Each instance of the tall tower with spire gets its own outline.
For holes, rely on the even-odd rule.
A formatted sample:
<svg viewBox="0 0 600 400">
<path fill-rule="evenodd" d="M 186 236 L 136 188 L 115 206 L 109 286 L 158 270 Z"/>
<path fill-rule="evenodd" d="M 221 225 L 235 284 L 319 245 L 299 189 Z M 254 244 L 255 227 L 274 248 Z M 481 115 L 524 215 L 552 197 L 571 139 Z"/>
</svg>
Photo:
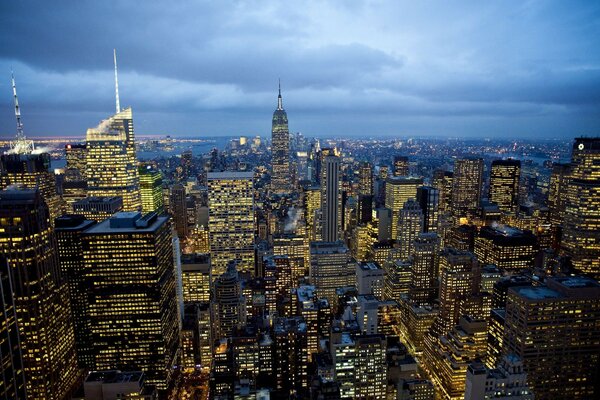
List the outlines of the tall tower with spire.
<svg viewBox="0 0 600 400">
<path fill-rule="evenodd" d="M 86 170 L 88 189 L 88 196 L 105 197 L 120 196 L 123 200 L 123 211 L 138 211 L 141 207 L 141 202 L 133 123 L 132 111 L 130 107 L 121 109 L 119 99 L 116 55 L 114 51 L 116 114 L 103 121 L 96 127 L 87 130 L 86 139 L 87 152 L 86 161 Z"/>
<path fill-rule="evenodd" d="M 271 186 L 274 193 L 281 194 L 289 193 L 291 191 L 290 172 L 290 144 L 287 114 L 283 107 L 281 92 L 281 86 L 279 82 L 278 107 L 273 113 L 272 126 L 272 169 Z"/>
<path fill-rule="evenodd" d="M 11 70 L 12 85 L 15 108 L 16 125 L 17 125 L 16 137 L 14 142 L 11 142 L 10 147 L 9 153 L 14 154 L 29 154 L 33 153 L 34 149 L 34 145 L 33 141 L 27 139 L 24 133 L 23 125 L 21 119 L 20 107 L 19 105 L 14 74 Z"/>
</svg>

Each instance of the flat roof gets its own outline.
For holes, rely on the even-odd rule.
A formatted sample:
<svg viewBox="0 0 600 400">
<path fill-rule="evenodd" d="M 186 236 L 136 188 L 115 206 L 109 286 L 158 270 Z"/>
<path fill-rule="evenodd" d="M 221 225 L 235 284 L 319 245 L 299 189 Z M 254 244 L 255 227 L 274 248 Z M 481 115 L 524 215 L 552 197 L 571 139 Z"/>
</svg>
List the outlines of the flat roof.
<svg viewBox="0 0 600 400">
<path fill-rule="evenodd" d="M 536 287 L 511 287 L 510 290 L 513 290 L 522 297 L 532 300 L 557 299 L 565 297 L 564 295 L 552 289 L 542 286 L 538 286 Z"/>
<path fill-rule="evenodd" d="M 217 179 L 252 179 L 254 175 L 254 172 L 236 171 L 224 171 L 222 172 L 210 172 L 206 175 L 208 180 Z"/>
</svg>

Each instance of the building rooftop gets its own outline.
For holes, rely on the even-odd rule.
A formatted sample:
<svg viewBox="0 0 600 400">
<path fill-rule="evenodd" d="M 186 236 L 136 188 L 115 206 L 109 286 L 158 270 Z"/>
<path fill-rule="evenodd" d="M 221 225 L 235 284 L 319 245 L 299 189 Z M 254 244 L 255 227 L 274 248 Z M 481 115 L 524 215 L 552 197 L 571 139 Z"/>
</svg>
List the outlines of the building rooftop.
<svg viewBox="0 0 600 400">
<path fill-rule="evenodd" d="M 154 213 L 150 213 L 143 215 L 139 212 L 118 212 L 108 219 L 92 227 L 85 232 L 88 234 L 106 234 L 132 232 L 152 232 L 167 222 L 169 218 L 168 216 L 159 216 Z"/>
<path fill-rule="evenodd" d="M 210 172 L 206 175 L 208 180 L 219 179 L 252 179 L 254 175 L 254 172 L 231 171 L 225 171 L 223 172 Z"/>
<path fill-rule="evenodd" d="M 509 290 L 515 291 L 519 296 L 532 300 L 536 300 L 555 299 L 564 297 L 561 293 L 543 286 L 538 286 L 536 287 L 511 287 Z"/>
</svg>

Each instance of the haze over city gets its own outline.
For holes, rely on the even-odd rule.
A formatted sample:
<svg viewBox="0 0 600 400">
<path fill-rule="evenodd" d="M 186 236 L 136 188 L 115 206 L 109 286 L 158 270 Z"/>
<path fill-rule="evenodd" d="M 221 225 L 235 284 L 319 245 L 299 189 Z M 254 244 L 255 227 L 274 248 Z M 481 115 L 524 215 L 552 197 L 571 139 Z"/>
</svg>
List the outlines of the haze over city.
<svg viewBox="0 0 600 400">
<path fill-rule="evenodd" d="M 15 135 L 9 70 L 15 70 L 26 132 L 30 136 L 68 135 L 81 137 L 114 109 L 112 49 L 117 48 L 122 105 L 133 107 L 138 134 L 185 136 L 268 135 L 278 77 L 282 79 L 282 88 L 290 115 L 290 130 L 310 136 L 397 136 L 561 138 L 596 134 L 600 125 L 600 3 L 588 1 L 558 1 L 427 3 L 376 1 L 284 2 L 280 1 L 151 3 L 147 2 L 58 2 L 49 7 L 38 1 L 2 2 L 0 11 L 0 91 L 0 138 Z"/>
</svg>

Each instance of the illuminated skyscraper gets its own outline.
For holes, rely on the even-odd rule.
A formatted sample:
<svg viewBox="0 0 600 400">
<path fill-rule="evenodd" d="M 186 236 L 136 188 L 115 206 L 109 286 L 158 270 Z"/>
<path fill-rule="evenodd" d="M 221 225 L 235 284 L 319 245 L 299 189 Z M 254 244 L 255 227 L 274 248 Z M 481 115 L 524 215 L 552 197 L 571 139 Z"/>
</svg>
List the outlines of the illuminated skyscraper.
<svg viewBox="0 0 600 400">
<path fill-rule="evenodd" d="M 63 211 L 62 201 L 56 190 L 56 184 L 54 175 L 50 169 L 50 155 L 47 153 L 35 154 L 20 154 L 14 153 L 0 155 L 0 189 L 5 188 L 10 185 L 17 185 L 32 189 L 38 189 L 40 194 L 50 210 L 50 222 L 52 226 L 54 219 L 61 215 Z"/>
<path fill-rule="evenodd" d="M 414 240 L 411 263 L 411 278 L 409 292 L 411 301 L 420 305 L 430 304 L 435 297 L 436 290 L 438 285 L 437 280 L 437 276 L 439 241 L 438 235 L 434 233 L 424 233 L 419 235 Z"/>
<path fill-rule="evenodd" d="M 473 159 L 459 159 L 455 161 L 454 166 L 452 196 L 452 213 L 456 223 L 462 223 L 461 218 L 469 218 L 475 214 L 480 204 L 483 178 L 483 161 L 480 157 Z"/>
<path fill-rule="evenodd" d="M 398 222 L 400 210 L 404 207 L 405 203 L 410 199 L 416 199 L 417 195 L 417 189 L 423 185 L 423 178 L 403 177 L 389 177 L 386 179 L 385 200 L 385 207 L 390 209 L 392 212 L 392 218 L 391 225 L 392 239 L 396 238 L 398 231 Z"/>
<path fill-rule="evenodd" d="M 65 147 L 66 169 L 75 169 L 80 172 L 81 176 L 84 177 L 86 176 L 86 167 L 87 149 L 85 144 L 66 144 Z"/>
<path fill-rule="evenodd" d="M 55 227 L 58 255 L 61 272 L 68 285 L 71 310 L 73 321 L 78 363 L 80 368 L 90 370 L 94 368 L 94 359 L 90 337 L 91 329 L 89 314 L 89 303 L 87 298 L 88 292 L 92 283 L 86 274 L 83 254 L 82 233 L 97 222 L 88 219 L 81 215 L 64 215 L 56 219 Z"/>
<path fill-rule="evenodd" d="M 142 213 L 154 212 L 161 213 L 164 209 L 162 181 L 162 175 L 160 171 L 149 165 L 139 168 L 140 186 L 140 191 L 142 207 Z"/>
<path fill-rule="evenodd" d="M 408 176 L 409 174 L 409 162 L 408 157 L 404 156 L 394 156 L 393 176 L 399 177 L 397 176 Z"/>
<path fill-rule="evenodd" d="M 367 196 L 373 195 L 373 167 L 371 163 L 367 162 L 362 162 L 359 167 L 359 194 L 364 195 L 369 195 Z"/>
<path fill-rule="evenodd" d="M 132 114 L 131 108 L 126 108 L 109 118 L 103 121 L 95 128 L 88 129 L 86 134 L 87 154 L 87 161 L 86 172 L 89 196 L 103 197 L 110 196 L 121 196 L 123 200 L 123 210 L 128 211 L 135 211 L 141 208 L 140 190 Z"/>
<path fill-rule="evenodd" d="M 211 260 L 214 279 L 225 272 L 229 261 L 238 260 L 237 268 L 239 272 L 249 272 L 253 274 L 255 267 L 254 244 L 254 211 L 253 172 L 216 172 L 208 174 L 209 233 L 210 237 Z"/>
<path fill-rule="evenodd" d="M 600 145 L 600 138 L 577 138 L 573 144 L 572 155 L 572 172 L 569 179 L 563 227 L 562 245 L 564 253 L 570 256 L 573 267 L 577 270 L 590 275 L 600 280 Z"/>
<path fill-rule="evenodd" d="M 273 114 L 272 125 L 272 167 L 271 186 L 274 193 L 282 194 L 291 192 L 290 171 L 290 144 L 287 114 L 283 107 L 282 102 L 281 89 L 279 86 L 278 105 Z"/>
<path fill-rule="evenodd" d="M 174 368 L 178 353 L 179 339 L 179 318 L 171 227 L 168 216 L 158 216 L 154 213 L 143 215 L 138 212 L 120 212 L 108 219 L 87 229 L 82 235 L 84 264 L 89 283 L 88 294 L 92 350 L 96 371 L 117 368 L 126 370 L 135 367 L 146 374 L 148 383 L 156 385 L 159 390 L 165 390 L 171 385 Z"/>
<path fill-rule="evenodd" d="M 322 226 L 322 240 L 328 242 L 336 242 L 339 238 L 342 222 L 341 213 L 342 208 L 340 184 L 341 178 L 340 164 L 341 162 L 339 154 L 333 149 L 323 149 L 321 153 L 321 204 Z"/>
<path fill-rule="evenodd" d="M 17 322 L 17 316 L 13 298 L 10 273 L 8 264 L 5 258 L 0 255 L 0 347 L 2 350 L 0 353 L 0 398 L 6 400 L 12 399 L 17 400 L 25 400 L 25 382 L 22 357 Z"/>
<path fill-rule="evenodd" d="M 75 348 L 75 340 L 69 303 L 69 296 L 67 284 L 61 275 L 56 252 L 56 244 L 53 231 L 50 225 L 48 208 L 37 190 L 20 189 L 8 189 L 0 192 L 0 253 L 5 257 L 9 267 L 15 309 L 28 399 L 52 399 L 61 400 L 69 397 L 79 377 Z"/>
<path fill-rule="evenodd" d="M 72 205 L 72 213 L 81 215 L 90 220 L 103 221 L 118 212 L 123 210 L 123 202 L 122 197 L 118 196 L 112 197 L 89 197 L 76 201 Z"/>
<path fill-rule="evenodd" d="M 215 333 L 215 338 L 229 338 L 233 336 L 234 332 L 245 324 L 245 301 L 242 294 L 241 283 L 234 261 L 228 264 L 226 272 L 215 279 L 214 286 L 214 299 Z"/>
<path fill-rule="evenodd" d="M 498 228 L 486 227 L 481 229 L 475 239 L 474 251 L 481 264 L 493 264 L 505 272 L 515 272 L 533 266 L 534 258 L 537 252 L 537 239 L 530 231 L 523 231 L 511 227 L 506 226 Z"/>
<path fill-rule="evenodd" d="M 490 181 L 489 200 L 497 204 L 500 210 L 504 212 L 513 213 L 517 211 L 519 195 L 519 188 L 521 165 L 520 160 L 509 159 L 507 160 L 496 160 L 492 162 L 491 168 Z"/>
<path fill-rule="evenodd" d="M 183 301 L 186 303 L 208 303 L 210 300 L 210 291 L 212 279 L 211 277 L 210 258 L 210 254 L 185 254 L 181 256 L 182 279 L 182 287 Z"/>
<path fill-rule="evenodd" d="M 396 238 L 399 248 L 399 252 L 398 257 L 402 260 L 407 260 L 412 255 L 413 247 L 413 242 L 423 231 L 423 213 L 419 205 L 415 200 L 411 198 L 407 201 L 399 212 L 398 223 L 398 228 Z"/>
<path fill-rule="evenodd" d="M 310 278 L 311 284 L 315 286 L 317 294 L 319 298 L 326 298 L 332 304 L 336 294 L 335 289 L 344 286 L 355 286 L 356 281 L 355 268 L 355 262 L 351 258 L 349 249 L 340 241 L 336 242 L 314 242 L 310 243 L 310 258 L 311 262 L 310 271 Z"/>
<path fill-rule="evenodd" d="M 567 190 L 569 178 L 571 171 L 571 164 L 554 163 L 552 166 L 552 170 L 549 187 L 548 196 L 549 218 L 551 223 L 555 226 L 562 225 L 564 217 L 568 190 Z"/>
<path fill-rule="evenodd" d="M 453 179 L 454 175 L 453 172 L 441 170 L 435 170 L 433 178 L 432 186 L 438 189 L 439 193 L 439 209 L 444 212 L 451 210 L 452 198 Z"/>
<path fill-rule="evenodd" d="M 504 354 L 514 354 L 522 360 L 524 369 L 528 375 L 528 380 L 536 399 L 587 399 L 598 398 L 598 367 L 600 360 L 600 331 L 597 326 L 600 319 L 600 285 L 592 279 L 574 276 L 561 278 L 550 278 L 546 280 L 546 286 L 522 287 L 513 287 L 508 290 L 504 328 L 502 342 Z"/>
</svg>

